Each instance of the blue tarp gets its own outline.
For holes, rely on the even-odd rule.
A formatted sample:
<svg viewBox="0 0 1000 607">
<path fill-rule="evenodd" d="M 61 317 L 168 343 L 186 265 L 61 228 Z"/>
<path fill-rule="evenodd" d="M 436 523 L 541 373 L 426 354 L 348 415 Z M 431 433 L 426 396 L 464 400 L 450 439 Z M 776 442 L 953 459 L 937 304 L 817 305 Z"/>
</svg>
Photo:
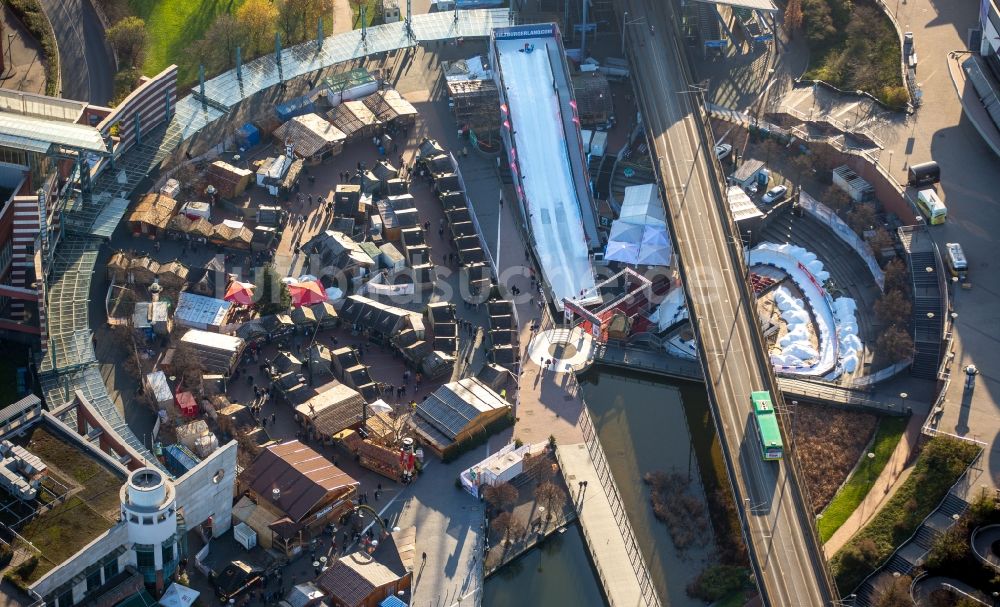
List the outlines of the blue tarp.
<svg viewBox="0 0 1000 607">
<path fill-rule="evenodd" d="M 287 121 L 295 117 L 314 112 L 315 108 L 314 103 L 307 96 L 302 96 L 277 105 L 276 110 L 278 118 L 283 122 Z"/>
<path fill-rule="evenodd" d="M 378 607 L 407 607 L 407 604 L 397 597 L 395 596 L 389 596 L 380 603 Z"/>
<path fill-rule="evenodd" d="M 181 476 L 197 465 L 201 460 L 186 447 L 180 444 L 173 444 L 166 447 L 164 451 L 164 460 L 168 470 L 176 477 Z"/>
<path fill-rule="evenodd" d="M 251 123 L 245 123 L 237 132 L 237 137 L 249 148 L 258 145 L 260 142 L 260 132 L 258 128 Z"/>
</svg>

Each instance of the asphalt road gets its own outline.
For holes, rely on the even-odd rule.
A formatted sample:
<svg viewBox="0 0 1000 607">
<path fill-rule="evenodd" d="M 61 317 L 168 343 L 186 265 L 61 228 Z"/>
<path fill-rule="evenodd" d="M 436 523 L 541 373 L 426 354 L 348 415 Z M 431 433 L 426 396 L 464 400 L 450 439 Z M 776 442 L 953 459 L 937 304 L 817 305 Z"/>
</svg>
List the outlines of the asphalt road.
<svg viewBox="0 0 1000 607">
<path fill-rule="evenodd" d="M 114 64 L 105 39 L 103 27 L 90 0 L 40 0 L 52 24 L 59 47 L 60 67 L 62 78 L 62 97 L 102 105 L 106 104 L 112 97 L 114 82 Z"/>
<path fill-rule="evenodd" d="M 751 417 L 750 392 L 772 386 L 769 365 L 752 323 L 756 321 L 747 302 L 742 260 L 731 241 L 733 231 L 714 169 L 714 151 L 703 143 L 698 122 L 703 116 L 695 107 L 696 95 L 688 92 L 681 47 L 671 34 L 671 6 L 652 0 L 628 0 L 629 21 L 645 18 L 645 24 L 633 26 L 628 35 L 635 61 L 633 78 L 659 163 L 673 239 L 681 261 L 681 270 L 699 337 L 702 363 L 710 380 L 708 388 L 750 550 L 759 584 L 766 603 L 775 606 L 817 606 L 829 604 L 832 592 L 825 577 L 823 555 L 807 530 L 813 522 L 790 474 L 788 462 L 763 462 Z M 651 32 L 647 24 L 654 25 L 656 33 Z"/>
</svg>

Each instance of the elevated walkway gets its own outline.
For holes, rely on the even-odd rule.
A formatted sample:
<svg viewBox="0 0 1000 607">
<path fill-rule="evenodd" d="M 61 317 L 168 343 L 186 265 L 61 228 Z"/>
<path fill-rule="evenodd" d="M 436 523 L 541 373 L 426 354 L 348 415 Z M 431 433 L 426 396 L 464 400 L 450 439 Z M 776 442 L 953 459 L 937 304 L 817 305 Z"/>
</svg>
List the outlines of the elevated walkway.
<svg viewBox="0 0 1000 607">
<path fill-rule="evenodd" d="M 565 477 L 574 481 L 569 483 L 571 491 L 580 492 L 580 482 L 584 483 L 582 498 L 577 494 L 572 496 L 590 553 L 609 604 L 631 606 L 660 606 L 659 601 L 648 577 L 645 578 L 646 587 L 641 587 L 633 567 L 637 556 L 640 563 L 642 559 L 627 520 L 627 516 L 602 452 L 597 464 L 591 456 L 591 449 L 584 443 L 557 446 L 556 456 Z M 595 438 L 592 443 L 599 452 L 600 448 Z M 623 525 L 629 530 L 623 534 Z M 613 492 L 609 497 L 608 486 Z"/>
</svg>

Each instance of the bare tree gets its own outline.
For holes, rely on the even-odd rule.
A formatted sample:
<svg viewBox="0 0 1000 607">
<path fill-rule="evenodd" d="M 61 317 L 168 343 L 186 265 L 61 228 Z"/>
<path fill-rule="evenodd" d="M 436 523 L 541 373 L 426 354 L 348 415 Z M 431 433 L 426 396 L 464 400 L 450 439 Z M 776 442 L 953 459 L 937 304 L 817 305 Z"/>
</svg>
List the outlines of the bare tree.
<svg viewBox="0 0 1000 607">
<path fill-rule="evenodd" d="M 536 500 L 542 504 L 546 509 L 546 520 L 551 520 L 553 508 L 562 508 L 567 499 L 566 492 L 559 486 L 551 482 L 545 482 L 538 485 L 535 490 L 535 494 Z"/>
<path fill-rule="evenodd" d="M 902 361 L 908 358 L 912 355 L 914 348 L 913 340 L 905 328 L 897 326 L 891 326 L 880 335 L 877 342 L 878 348 L 886 354 L 893 363 Z"/>
<path fill-rule="evenodd" d="M 912 580 L 909 576 L 904 575 L 897 577 L 885 577 L 881 583 L 875 589 L 873 604 L 874 607 L 912 607 L 914 603 L 910 593 L 910 585 Z"/>
<path fill-rule="evenodd" d="M 526 530 L 526 526 L 520 518 L 506 511 L 504 511 L 494 517 L 490 524 L 492 530 L 500 536 L 502 543 L 508 544 L 515 538 L 521 537 Z"/>
<path fill-rule="evenodd" d="M 900 290 L 892 290 L 887 292 L 878 300 L 874 303 L 874 310 L 880 321 L 889 325 L 905 325 L 909 320 L 912 307 L 911 303 Z"/>
<path fill-rule="evenodd" d="M 484 499 L 494 507 L 500 510 L 506 510 L 512 507 L 517 503 L 519 495 L 517 488 L 507 482 L 496 485 L 487 485 L 483 490 Z"/>
<path fill-rule="evenodd" d="M 822 203 L 841 216 L 850 208 L 852 201 L 849 195 L 837 186 L 830 186 L 824 192 L 821 199 Z"/>
<path fill-rule="evenodd" d="M 789 0 L 786 7 L 784 15 L 784 23 L 785 27 L 792 36 L 800 29 L 803 23 L 802 0 Z"/>
<path fill-rule="evenodd" d="M 867 203 L 862 203 L 854 206 L 853 210 L 848 213 L 847 222 L 852 229 L 859 235 L 862 235 L 864 231 L 874 228 L 876 221 L 876 214 L 874 205 Z"/>
<path fill-rule="evenodd" d="M 897 258 L 888 262 L 883 269 L 884 273 L 884 285 L 886 290 L 895 289 L 907 294 L 910 283 L 910 279 L 905 262 Z"/>
</svg>

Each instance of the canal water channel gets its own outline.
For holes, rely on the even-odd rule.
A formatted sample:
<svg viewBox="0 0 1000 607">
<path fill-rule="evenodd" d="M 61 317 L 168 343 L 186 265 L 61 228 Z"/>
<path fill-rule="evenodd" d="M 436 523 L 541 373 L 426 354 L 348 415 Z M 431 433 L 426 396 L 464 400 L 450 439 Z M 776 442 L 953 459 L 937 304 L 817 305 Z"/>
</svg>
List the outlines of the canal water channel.
<svg viewBox="0 0 1000 607">
<path fill-rule="evenodd" d="M 705 471 L 710 491 L 714 489 L 721 463 L 721 454 L 710 415 L 707 396 L 703 386 L 694 383 L 676 382 L 616 369 L 596 367 L 579 377 L 586 401 L 634 531 L 665 607 L 701 607 L 703 603 L 686 595 L 685 588 L 714 557 L 715 549 L 710 529 L 705 540 L 678 551 L 666 526 L 655 518 L 650 503 L 650 490 L 641 478 L 649 472 L 661 471 L 687 475 L 690 467 L 691 485 L 688 490 L 700 500 L 705 500 L 699 463 Z M 604 600 L 579 529 L 574 525 L 489 579 L 485 586 L 484 606 L 568 604 L 573 605 L 602 605 Z"/>
</svg>

